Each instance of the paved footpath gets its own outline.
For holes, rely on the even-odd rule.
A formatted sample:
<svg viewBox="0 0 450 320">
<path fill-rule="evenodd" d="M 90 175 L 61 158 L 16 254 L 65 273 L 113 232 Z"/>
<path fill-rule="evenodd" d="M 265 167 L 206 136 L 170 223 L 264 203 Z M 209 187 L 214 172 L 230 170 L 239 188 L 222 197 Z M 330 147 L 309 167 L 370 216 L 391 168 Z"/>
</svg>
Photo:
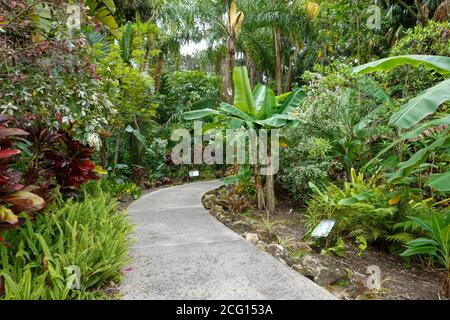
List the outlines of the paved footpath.
<svg viewBox="0 0 450 320">
<path fill-rule="evenodd" d="M 132 250 L 133 259 L 130 266 L 126 268 L 124 280 L 120 288 L 124 299 L 248 299 L 308 299 L 336 299 L 333 295 L 245 240 L 211 216 L 201 203 L 202 194 L 221 185 L 219 181 L 193 183 L 159 190 L 145 196 L 127 209 L 128 213 L 136 225 L 135 235 L 137 242 Z"/>
</svg>

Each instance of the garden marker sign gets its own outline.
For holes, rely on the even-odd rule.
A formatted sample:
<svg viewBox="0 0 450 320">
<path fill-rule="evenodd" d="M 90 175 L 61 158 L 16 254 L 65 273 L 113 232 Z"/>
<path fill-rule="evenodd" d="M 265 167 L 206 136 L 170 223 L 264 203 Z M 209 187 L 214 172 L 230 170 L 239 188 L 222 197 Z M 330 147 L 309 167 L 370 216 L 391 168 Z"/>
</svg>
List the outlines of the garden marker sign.
<svg viewBox="0 0 450 320">
<path fill-rule="evenodd" d="M 318 225 L 313 231 L 311 235 L 313 237 L 318 238 L 323 237 L 327 237 L 331 231 L 334 226 L 336 222 L 335 220 L 322 220 Z"/>
<path fill-rule="evenodd" d="M 189 173 L 189 177 L 199 177 L 200 174 L 198 170 L 196 171 L 190 171 Z"/>
</svg>

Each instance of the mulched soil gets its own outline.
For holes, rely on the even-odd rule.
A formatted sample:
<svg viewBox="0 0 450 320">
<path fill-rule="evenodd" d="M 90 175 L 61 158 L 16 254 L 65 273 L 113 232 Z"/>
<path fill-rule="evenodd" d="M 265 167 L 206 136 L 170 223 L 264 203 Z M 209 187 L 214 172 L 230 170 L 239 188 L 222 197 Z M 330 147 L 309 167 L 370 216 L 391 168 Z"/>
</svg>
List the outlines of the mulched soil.
<svg viewBox="0 0 450 320">
<path fill-rule="evenodd" d="M 343 281 L 325 288 L 340 298 L 350 300 L 359 299 L 414 300 L 430 300 L 439 299 L 438 293 L 441 286 L 441 281 L 445 273 L 427 265 L 414 262 L 407 263 L 404 259 L 379 248 L 369 247 L 358 256 L 358 247 L 351 245 L 346 245 L 344 258 L 332 254 L 328 254 L 332 259 L 336 259 L 346 268 L 351 271 L 349 281 Z M 266 228 L 262 228 L 260 222 L 268 217 L 254 209 L 251 214 L 247 213 L 246 215 L 232 213 L 226 204 L 227 199 L 223 196 L 224 191 L 215 190 L 209 193 L 215 196 L 215 203 L 221 205 L 224 210 L 218 216 L 214 210 L 209 210 L 215 217 L 237 233 L 242 235 L 246 232 L 256 233 L 265 244 L 278 243 L 284 246 L 290 254 L 285 263 L 292 266 L 304 254 L 309 251 L 302 252 L 303 248 L 311 248 L 312 243 L 307 243 L 300 241 L 306 232 L 302 215 L 304 208 L 298 206 L 295 202 L 288 198 L 280 199 L 276 214 L 271 215 L 269 219 L 282 221 L 282 223 L 268 233 Z M 369 290 L 366 285 L 368 277 L 367 266 L 376 265 L 381 269 L 381 289 L 376 291 Z"/>
</svg>

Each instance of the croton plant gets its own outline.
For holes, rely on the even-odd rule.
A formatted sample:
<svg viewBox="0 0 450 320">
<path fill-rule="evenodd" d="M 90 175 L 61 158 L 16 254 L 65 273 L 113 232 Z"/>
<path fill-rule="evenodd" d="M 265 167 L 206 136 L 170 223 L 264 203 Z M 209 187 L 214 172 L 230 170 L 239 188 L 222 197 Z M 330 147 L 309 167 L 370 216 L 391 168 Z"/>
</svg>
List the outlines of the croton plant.
<svg viewBox="0 0 450 320">
<path fill-rule="evenodd" d="M 13 168 L 15 157 L 22 152 L 14 147 L 14 139 L 29 135 L 25 130 L 13 127 L 8 127 L 8 123 L 13 119 L 10 116 L 0 115 L 0 230 L 10 228 L 16 226 L 19 222 L 18 214 L 23 212 L 28 213 L 32 213 L 40 210 L 45 207 L 45 200 L 33 193 L 34 186 L 26 186 L 20 183 L 22 174 Z"/>
</svg>

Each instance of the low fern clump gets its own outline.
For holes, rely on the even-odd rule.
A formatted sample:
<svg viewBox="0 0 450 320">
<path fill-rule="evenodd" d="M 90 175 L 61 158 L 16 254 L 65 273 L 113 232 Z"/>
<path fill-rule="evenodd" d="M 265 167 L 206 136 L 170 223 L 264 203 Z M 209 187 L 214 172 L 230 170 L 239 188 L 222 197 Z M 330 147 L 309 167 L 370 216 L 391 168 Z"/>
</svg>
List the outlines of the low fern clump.
<svg viewBox="0 0 450 320">
<path fill-rule="evenodd" d="M 128 252 L 132 242 L 131 235 L 133 227 L 129 222 L 124 212 L 118 212 L 118 202 L 98 189 L 94 196 L 85 192 L 84 199 L 78 202 L 72 199 L 64 201 L 59 197 L 42 215 L 37 215 L 35 221 L 27 221 L 21 229 L 10 231 L 4 235 L 4 242 L 8 246 L 0 246 L 0 279 L 3 283 L 3 291 L 0 285 L 0 299 L 100 299 L 109 297 L 105 294 L 106 287 L 120 280 L 120 269 L 128 262 Z"/>
</svg>

